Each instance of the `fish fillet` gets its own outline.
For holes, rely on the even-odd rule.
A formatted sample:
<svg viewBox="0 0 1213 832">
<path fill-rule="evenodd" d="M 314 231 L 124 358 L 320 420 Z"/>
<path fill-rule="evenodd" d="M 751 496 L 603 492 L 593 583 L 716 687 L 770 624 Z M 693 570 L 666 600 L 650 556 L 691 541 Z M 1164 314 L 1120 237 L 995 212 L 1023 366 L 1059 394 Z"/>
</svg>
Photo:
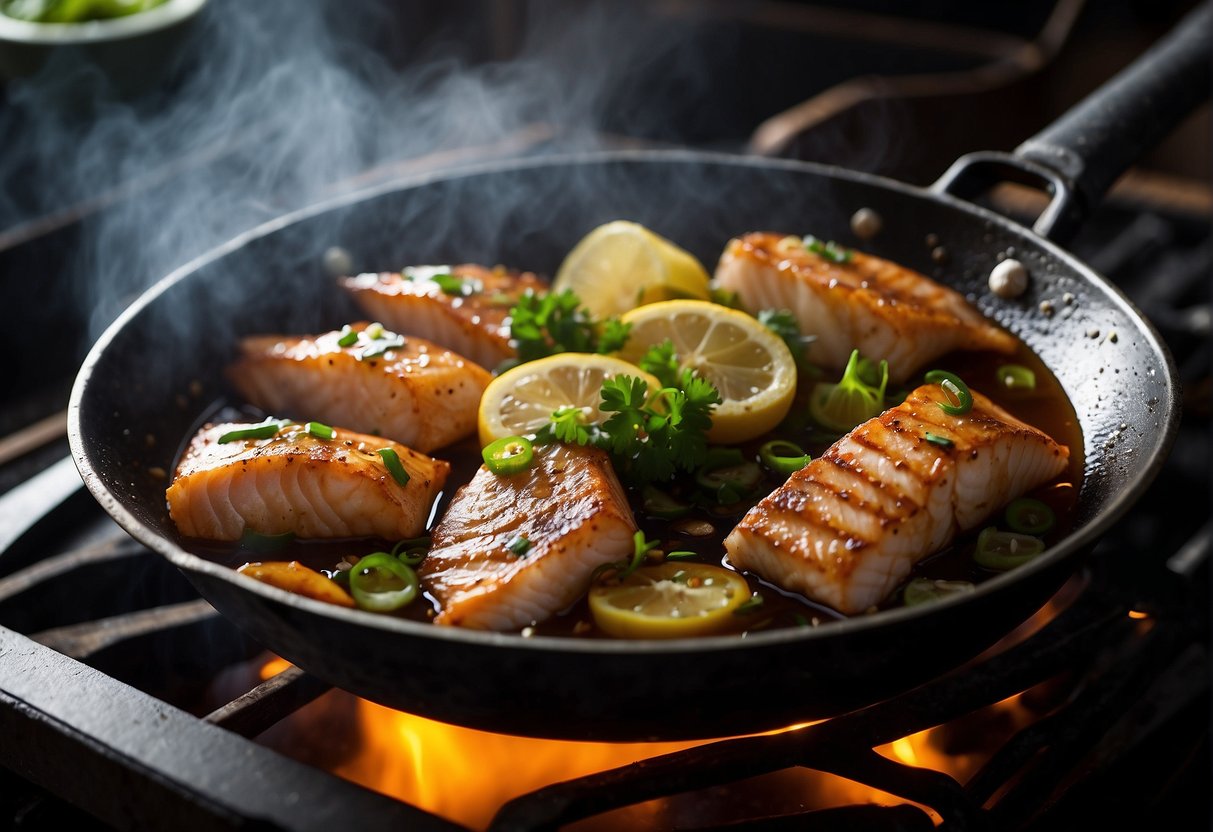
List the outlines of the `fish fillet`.
<svg viewBox="0 0 1213 832">
<path fill-rule="evenodd" d="M 848 263 L 838 263 L 806 249 L 798 238 L 769 233 L 752 233 L 728 242 L 714 277 L 719 288 L 735 292 L 748 310 L 786 309 L 796 317 L 802 334 L 814 336 L 806 356 L 813 363 L 841 371 L 854 348 L 872 361 L 888 360 L 891 381 L 899 384 L 932 359 L 957 349 L 1015 352 L 1016 338 L 984 317 L 958 293 L 917 272 L 880 258 L 854 251 Z"/>
<path fill-rule="evenodd" d="M 433 546 L 418 570 L 425 587 L 441 604 L 436 623 L 492 630 L 516 629 L 544 619 L 573 603 L 586 589 L 596 567 L 631 557 L 634 532 L 638 530 L 621 486 L 604 451 L 558 444 L 536 448 L 534 463 L 528 471 L 501 477 L 482 467 L 468 484 L 457 492 L 449 508 L 432 533 Z M 521 556 L 507 547 L 521 536 L 531 545 Z"/>
<path fill-rule="evenodd" d="M 376 354 L 372 354 L 402 339 L 387 331 L 379 338 L 369 338 L 365 322 L 350 327 L 360 338 L 348 347 L 339 346 L 340 331 L 313 337 L 256 336 L 242 340 L 242 356 L 228 368 L 228 378 L 248 401 L 266 412 L 345 426 L 359 432 L 386 436 L 423 453 L 450 444 L 476 431 L 478 403 L 491 378 L 483 368 L 423 338 L 410 336 L 400 345 Z"/>
<path fill-rule="evenodd" d="M 850 615 L 878 605 L 907 576 L 917 561 L 945 547 L 959 532 L 974 528 L 1010 500 L 1063 472 L 1070 452 L 1041 431 L 1021 422 L 975 391 L 972 411 L 960 417 L 945 414 L 937 404 L 950 400 L 939 385 L 925 385 L 913 391 L 904 403 L 858 426 L 749 511 L 724 542 L 731 564 Z M 945 447 L 926 440 L 927 432 L 952 442 Z"/>
<path fill-rule="evenodd" d="M 183 536 L 228 541 L 238 540 L 246 528 L 266 536 L 292 532 L 299 538 L 381 537 L 387 541 L 416 536 L 424 530 L 432 504 L 447 479 L 450 465 L 386 439 L 338 429 L 330 441 L 313 437 L 299 425 L 288 425 L 271 438 L 218 442 L 228 432 L 256 426 L 245 423 L 226 423 L 204 427 L 192 440 L 166 493 L 171 518 Z M 377 451 L 386 448 L 394 450 L 409 479 L 401 486 Z"/>
<path fill-rule="evenodd" d="M 416 335 L 438 343 L 490 370 L 517 355 L 510 343 L 508 312 L 525 291 L 546 292 L 547 285 L 533 274 L 510 271 L 500 267 L 489 269 L 473 263 L 449 267 L 417 267 L 398 273 L 364 274 L 343 278 L 342 283 L 367 315 L 402 333 Z M 461 291 L 448 291 L 432 277 L 449 274 L 464 287 Z"/>
</svg>

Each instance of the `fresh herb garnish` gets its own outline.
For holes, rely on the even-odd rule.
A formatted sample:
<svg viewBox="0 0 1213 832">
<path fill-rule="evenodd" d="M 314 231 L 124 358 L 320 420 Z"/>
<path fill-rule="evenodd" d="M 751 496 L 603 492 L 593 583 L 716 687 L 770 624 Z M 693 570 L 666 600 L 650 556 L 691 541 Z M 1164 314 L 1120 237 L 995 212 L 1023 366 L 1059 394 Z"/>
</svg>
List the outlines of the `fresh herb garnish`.
<svg viewBox="0 0 1213 832">
<path fill-rule="evenodd" d="M 532 547 L 532 542 L 524 535 L 518 535 L 507 544 L 506 548 L 515 555 L 520 558 L 524 557 Z"/>
<path fill-rule="evenodd" d="M 650 347 L 640 359 L 639 366 L 654 376 L 666 387 L 674 387 L 678 386 L 680 366 L 672 340 L 667 338 L 660 343 Z"/>
<path fill-rule="evenodd" d="M 954 445 L 953 441 L 945 437 L 930 432 L 926 432 L 924 438 L 926 441 L 944 448 L 949 448 Z"/>
<path fill-rule="evenodd" d="M 391 350 L 405 346 L 405 338 L 397 333 L 385 333 L 372 339 L 370 343 L 359 352 L 358 359 L 362 361 L 382 355 Z"/>
<path fill-rule="evenodd" d="M 612 318 L 598 324 L 582 306 L 576 294 L 570 290 L 539 295 L 527 290 L 510 310 L 511 342 L 517 351 L 520 364 L 562 352 L 605 353 L 617 351 L 626 342 L 631 326 Z"/>
<path fill-rule="evenodd" d="M 811 235 L 806 235 L 803 239 L 804 245 L 807 250 L 823 258 L 835 263 L 847 263 L 851 261 L 854 252 L 839 245 L 832 241 L 823 241 Z"/>
<path fill-rule="evenodd" d="M 468 296 L 479 293 L 483 289 L 483 285 L 478 281 L 474 279 L 459 278 L 450 273 L 440 274 L 430 275 L 429 280 L 437 285 L 444 294 L 455 296 Z"/>
<path fill-rule="evenodd" d="M 788 347 L 798 367 L 804 365 L 806 361 L 805 351 L 808 344 L 815 340 L 815 336 L 806 336 L 801 334 L 798 321 L 790 311 L 783 309 L 764 309 L 758 313 L 757 320 L 782 339 Z"/>
</svg>

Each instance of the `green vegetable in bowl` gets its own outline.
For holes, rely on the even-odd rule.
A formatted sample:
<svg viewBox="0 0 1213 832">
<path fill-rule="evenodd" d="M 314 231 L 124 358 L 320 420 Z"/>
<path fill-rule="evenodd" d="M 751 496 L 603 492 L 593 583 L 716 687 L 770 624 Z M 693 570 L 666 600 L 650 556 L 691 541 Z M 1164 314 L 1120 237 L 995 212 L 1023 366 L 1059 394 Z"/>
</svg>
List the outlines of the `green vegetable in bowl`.
<svg viewBox="0 0 1213 832">
<path fill-rule="evenodd" d="M 0 12 L 12 18 L 38 23 L 75 23 L 127 16 L 148 10 L 164 4 L 168 0 L 0 0 Z"/>
</svg>

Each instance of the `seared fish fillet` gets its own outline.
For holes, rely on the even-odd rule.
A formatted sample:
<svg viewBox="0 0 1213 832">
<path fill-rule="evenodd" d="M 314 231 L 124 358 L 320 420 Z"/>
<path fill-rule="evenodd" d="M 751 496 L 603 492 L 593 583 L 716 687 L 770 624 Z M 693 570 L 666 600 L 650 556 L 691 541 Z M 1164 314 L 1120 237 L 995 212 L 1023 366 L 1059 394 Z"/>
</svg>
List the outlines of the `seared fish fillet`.
<svg viewBox="0 0 1213 832">
<path fill-rule="evenodd" d="M 342 283 L 367 315 L 402 333 L 416 335 L 436 342 L 491 370 L 517 354 L 510 344 L 508 311 L 527 289 L 537 293 L 547 290 L 547 285 L 533 274 L 510 271 L 500 267 L 490 269 L 477 265 L 465 264 L 451 267 L 439 266 L 415 267 L 399 273 L 365 274 L 344 278 Z M 446 287 L 433 279 L 435 275 L 450 275 L 457 283 L 445 282 Z"/>
<path fill-rule="evenodd" d="M 242 340 L 242 356 L 228 368 L 228 378 L 248 401 L 265 411 L 344 426 L 360 432 L 386 436 L 422 452 L 445 446 L 476 431 L 478 402 L 491 377 L 482 367 L 425 339 L 385 332 L 378 338 L 369 337 L 366 322 L 350 327 L 360 337 L 346 348 L 339 345 L 342 333 L 336 331 L 313 337 L 256 336 Z"/>
<path fill-rule="evenodd" d="M 752 233 L 729 242 L 714 274 L 718 287 L 735 292 L 748 310 L 787 309 L 797 318 L 802 334 L 816 336 L 806 352 L 809 362 L 841 371 L 854 348 L 871 361 L 888 360 L 891 381 L 899 384 L 932 359 L 956 349 L 983 350 L 1011 353 L 1017 348 L 1015 338 L 982 316 L 957 292 L 901 265 L 856 251 L 847 263 L 837 263 L 806 249 L 798 238 L 769 233 Z"/>
<path fill-rule="evenodd" d="M 258 426 L 245 423 L 227 423 L 204 427 L 192 440 L 166 493 L 171 517 L 183 536 L 228 541 L 238 540 L 246 528 L 268 536 L 290 532 L 301 538 L 380 537 L 389 540 L 418 536 L 424 529 L 432 504 L 449 474 L 450 465 L 385 439 L 336 428 L 334 437 L 328 441 L 311 436 L 301 425 L 289 424 L 271 438 L 218 441 L 229 432 Z M 385 448 L 393 449 L 409 479 L 401 486 L 378 451 Z"/>
<path fill-rule="evenodd" d="M 915 562 L 945 547 L 958 532 L 973 528 L 1007 502 L 1064 471 L 1069 449 L 1009 414 L 975 391 L 972 411 L 958 418 L 944 413 L 936 403 L 949 400 L 939 385 L 922 385 L 904 403 L 856 427 L 751 510 L 723 542 L 733 565 L 850 615 L 880 603 L 908 574 Z M 946 448 L 925 439 L 927 431 L 954 443 Z"/>
<path fill-rule="evenodd" d="M 446 514 L 432 532 L 433 546 L 418 570 L 424 586 L 442 605 L 435 623 L 491 630 L 512 630 L 540 621 L 570 605 L 585 591 L 596 567 L 629 558 L 633 551 L 633 536 L 637 527 L 620 484 L 605 453 L 597 449 L 557 444 L 536 448 L 534 463 L 528 471 L 501 477 L 483 467 L 456 494 Z M 507 547 L 522 536 L 531 544 L 520 556 Z"/>
</svg>

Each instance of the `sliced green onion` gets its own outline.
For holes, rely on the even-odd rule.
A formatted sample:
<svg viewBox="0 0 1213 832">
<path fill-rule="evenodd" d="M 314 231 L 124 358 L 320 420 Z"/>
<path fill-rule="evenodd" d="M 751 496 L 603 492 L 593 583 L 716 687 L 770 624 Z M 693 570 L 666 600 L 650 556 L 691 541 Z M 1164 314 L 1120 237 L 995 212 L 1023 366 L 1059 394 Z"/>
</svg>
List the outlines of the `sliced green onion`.
<svg viewBox="0 0 1213 832">
<path fill-rule="evenodd" d="M 533 462 L 534 454 L 532 442 L 523 436 L 510 436 L 496 440 L 485 447 L 482 451 L 482 458 L 489 471 L 497 475 L 512 475 L 528 469 Z"/>
<path fill-rule="evenodd" d="M 524 535 L 518 535 L 507 544 L 506 548 L 511 552 L 520 558 L 525 556 L 532 546 L 532 542 Z"/>
<path fill-rule="evenodd" d="M 1011 532 L 1003 532 L 989 526 L 982 531 L 978 538 L 974 559 L 977 564 L 991 570 L 1006 571 L 1031 561 L 1045 550 L 1045 543 L 1037 537 Z"/>
<path fill-rule="evenodd" d="M 356 343 L 359 337 L 359 333 L 353 329 L 350 325 L 347 324 L 342 327 L 337 343 L 338 347 L 348 347 Z"/>
<path fill-rule="evenodd" d="M 1002 385 L 1009 390 L 1024 391 L 1036 390 L 1036 377 L 1034 372 L 1029 368 L 1019 365 L 1009 364 L 999 366 L 996 371 L 997 378 Z"/>
<path fill-rule="evenodd" d="M 285 423 L 269 420 L 256 426 L 230 431 L 221 435 L 217 440 L 218 444 L 223 444 L 235 441 L 254 439 L 265 439 L 273 437 L 281 430 Z"/>
<path fill-rule="evenodd" d="M 733 613 L 737 615 L 746 615 L 754 612 L 761 608 L 764 604 L 764 599 L 761 594 L 755 593 L 752 597 L 733 610 Z"/>
<path fill-rule="evenodd" d="M 952 447 L 955 443 L 950 439 L 930 432 L 926 432 L 924 438 L 926 441 L 937 445 L 941 447 L 948 448 Z"/>
<path fill-rule="evenodd" d="M 317 422 L 307 422 L 305 426 L 306 432 L 312 436 L 324 440 L 332 440 L 335 436 L 335 430 L 330 426 Z"/>
<path fill-rule="evenodd" d="M 369 339 L 374 340 L 382 339 L 387 335 L 387 331 L 383 324 L 379 322 L 372 322 L 364 328 L 364 333 Z"/>
<path fill-rule="evenodd" d="M 415 599 L 419 592 L 419 583 L 415 571 L 387 552 L 376 552 L 363 558 L 349 570 L 349 590 L 356 604 L 362 609 L 375 612 L 390 612 L 402 608 Z"/>
<path fill-rule="evenodd" d="M 745 461 L 740 464 L 708 469 L 700 467 L 696 475 L 696 480 L 699 485 L 716 495 L 719 504 L 728 504 L 736 502 L 754 489 L 762 481 L 763 475 L 762 470 L 756 463 Z"/>
<path fill-rule="evenodd" d="M 903 602 L 905 606 L 915 606 L 940 600 L 949 596 L 972 591 L 975 587 L 973 583 L 966 581 L 936 580 L 924 578 L 918 578 L 909 582 L 903 591 Z"/>
<path fill-rule="evenodd" d="M 955 404 L 940 401 L 939 406 L 945 413 L 955 416 L 964 415 L 971 410 L 973 403 L 972 395 L 966 383 L 955 374 L 941 370 L 934 370 L 925 374 L 926 383 L 938 384 L 955 400 Z"/>
<path fill-rule="evenodd" d="M 364 361 L 368 359 L 382 355 L 391 350 L 403 347 L 406 342 L 403 336 L 396 334 L 391 334 L 390 337 L 385 336 L 375 340 L 361 351 L 358 356 L 360 361 Z"/>
<path fill-rule="evenodd" d="M 432 541 L 429 536 L 406 539 L 397 542 L 393 547 L 390 554 L 396 557 L 410 567 L 420 564 L 426 556 Z"/>
<path fill-rule="evenodd" d="M 668 560 L 675 560 L 688 559 L 698 557 L 699 553 L 687 550 L 679 550 L 666 553 L 665 558 Z"/>
<path fill-rule="evenodd" d="M 246 527 L 242 533 L 240 541 L 241 548 L 259 552 L 274 552 L 279 551 L 295 540 L 295 534 L 289 531 L 281 534 L 262 534 Z"/>
<path fill-rule="evenodd" d="M 693 508 L 690 504 L 679 500 L 666 492 L 649 485 L 644 487 L 642 494 L 644 511 L 648 515 L 665 519 L 675 519 L 686 515 Z"/>
<path fill-rule="evenodd" d="M 794 443 L 786 440 L 773 440 L 764 444 L 759 451 L 759 455 L 764 465 L 774 472 L 782 475 L 787 476 L 801 469 L 811 461 L 811 456 Z"/>
<path fill-rule="evenodd" d="M 440 287 L 444 294 L 455 296 L 465 296 L 477 293 L 480 289 L 475 281 L 458 278 L 451 274 L 435 274 L 429 279 Z"/>
<path fill-rule="evenodd" d="M 634 547 L 634 552 L 630 562 L 617 576 L 619 580 L 626 578 L 636 570 L 644 560 L 647 553 L 659 545 L 659 540 L 650 541 L 646 540 L 643 531 L 638 531 L 633 535 Z"/>
<path fill-rule="evenodd" d="M 396 482 L 402 487 L 407 485 L 411 478 L 405 469 L 396 451 L 390 448 L 379 449 L 378 453 L 382 459 L 386 468 Z"/>
<path fill-rule="evenodd" d="M 1015 532 L 1031 535 L 1038 535 L 1046 533 L 1055 525 L 1056 517 L 1052 508 L 1042 501 L 1030 498 L 1019 498 L 1008 504 L 1004 515 L 1007 525 Z"/>
<path fill-rule="evenodd" d="M 835 263 L 849 263 L 853 256 L 853 252 L 831 241 L 823 241 L 811 235 L 806 235 L 803 239 L 804 246 L 807 250 Z"/>
</svg>

